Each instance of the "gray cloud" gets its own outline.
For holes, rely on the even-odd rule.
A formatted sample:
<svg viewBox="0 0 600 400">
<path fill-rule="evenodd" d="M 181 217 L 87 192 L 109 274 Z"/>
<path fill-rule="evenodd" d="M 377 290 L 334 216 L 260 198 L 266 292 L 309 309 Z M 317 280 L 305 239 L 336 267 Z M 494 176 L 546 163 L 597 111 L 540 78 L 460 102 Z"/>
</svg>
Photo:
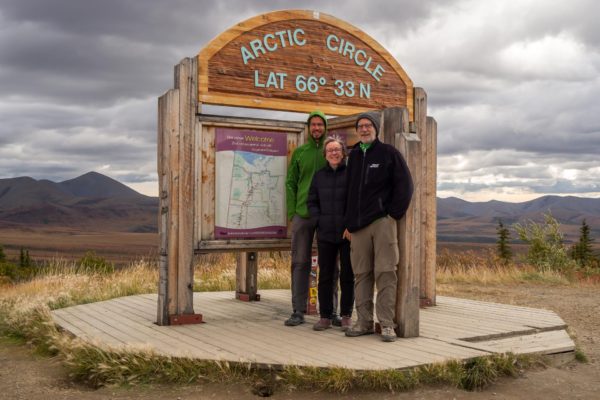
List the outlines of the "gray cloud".
<svg viewBox="0 0 600 400">
<path fill-rule="evenodd" d="M 438 121 L 439 192 L 469 197 L 512 194 L 575 193 L 599 196 L 600 168 L 600 111 L 596 103 L 600 95 L 600 50 L 600 3 L 590 0 L 575 0 L 566 4 L 536 0 L 518 2 L 461 0 L 416 2 L 411 0 L 363 2 L 305 1 L 223 1 L 173 0 L 80 2 L 75 0 L 4 0 L 0 6 L 0 178 L 25 175 L 61 181 L 94 169 L 127 183 L 155 181 L 156 99 L 172 86 L 172 67 L 184 57 L 193 56 L 216 35 L 243 20 L 276 9 L 312 9 L 331 14 L 367 32 L 393 54 L 416 84 L 428 92 L 429 112 Z M 302 120 L 304 115 L 274 112 L 269 117 Z M 235 116 L 248 112 L 237 109 L 228 111 Z M 224 112 L 217 107 L 206 107 L 207 112 Z"/>
</svg>

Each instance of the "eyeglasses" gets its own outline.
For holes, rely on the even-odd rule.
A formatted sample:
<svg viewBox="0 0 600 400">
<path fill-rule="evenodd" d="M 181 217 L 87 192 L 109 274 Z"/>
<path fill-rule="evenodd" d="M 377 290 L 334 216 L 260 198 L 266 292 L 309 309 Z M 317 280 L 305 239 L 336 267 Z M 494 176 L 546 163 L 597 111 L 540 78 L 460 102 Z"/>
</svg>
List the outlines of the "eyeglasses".
<svg viewBox="0 0 600 400">
<path fill-rule="evenodd" d="M 339 148 L 336 148 L 332 149 L 328 149 L 327 148 L 326 153 L 341 153 L 342 151 L 343 150 Z"/>
<path fill-rule="evenodd" d="M 357 129 L 360 130 L 365 129 L 369 129 L 373 128 L 373 124 L 371 123 L 363 123 L 365 124 L 361 124 L 357 125 Z"/>
</svg>

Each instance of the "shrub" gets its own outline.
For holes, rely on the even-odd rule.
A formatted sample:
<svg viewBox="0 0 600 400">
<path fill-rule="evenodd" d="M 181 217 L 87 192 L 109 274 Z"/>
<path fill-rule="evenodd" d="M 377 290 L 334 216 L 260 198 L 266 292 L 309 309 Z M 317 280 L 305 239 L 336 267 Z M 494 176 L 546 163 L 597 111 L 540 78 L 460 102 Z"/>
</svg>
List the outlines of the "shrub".
<svg viewBox="0 0 600 400">
<path fill-rule="evenodd" d="M 104 258 L 96 255 L 96 253 L 92 251 L 88 251 L 78 262 L 78 266 L 75 273 L 100 273 L 102 274 L 113 273 L 115 269 L 114 264 L 109 262 Z"/>
<path fill-rule="evenodd" d="M 519 237 L 519 238 L 529 245 L 528 252 L 526 256 L 527 261 L 542 271 L 551 270 L 557 270 L 562 272 L 566 272 L 573 269 L 575 265 L 574 261 L 569 258 L 567 251 L 563 243 L 563 235 L 561 231 L 559 222 L 549 213 L 544 215 L 544 224 L 539 224 L 530 220 L 523 225 L 519 224 L 514 225 Z"/>
</svg>

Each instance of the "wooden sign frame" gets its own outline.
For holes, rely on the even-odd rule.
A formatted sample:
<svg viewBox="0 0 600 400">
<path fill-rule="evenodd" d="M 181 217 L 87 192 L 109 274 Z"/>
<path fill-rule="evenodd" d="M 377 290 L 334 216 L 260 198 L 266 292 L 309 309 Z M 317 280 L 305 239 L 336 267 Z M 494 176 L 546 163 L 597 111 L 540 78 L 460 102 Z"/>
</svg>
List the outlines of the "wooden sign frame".
<svg viewBox="0 0 600 400">
<path fill-rule="evenodd" d="M 196 197 L 194 217 L 194 240 L 196 253 L 221 252 L 226 251 L 230 252 L 252 250 L 281 250 L 290 248 L 290 236 L 289 229 L 285 239 L 215 239 L 215 229 L 216 199 L 215 192 L 216 180 L 215 171 L 216 167 L 215 130 L 219 128 L 233 128 L 242 130 L 280 132 L 286 136 L 287 148 L 287 156 L 286 171 L 293 152 L 298 145 L 304 143 L 306 128 L 306 124 L 301 122 L 249 118 L 213 116 L 199 114 L 195 140 L 198 145 L 198 151 L 202 156 L 196 167 Z M 283 194 L 285 198 L 285 189 Z"/>
<path fill-rule="evenodd" d="M 278 110 L 309 111 L 320 109 L 328 114 L 341 116 L 329 120 L 329 130 L 352 130 L 357 113 L 374 108 L 381 110 L 380 140 L 392 145 L 404 155 L 412 175 L 415 189 L 413 198 L 405 217 L 398 222 L 398 245 L 401 256 L 398 272 L 398 292 L 396 310 L 397 335 L 411 338 L 419 335 L 419 305 L 435 305 L 436 219 L 436 166 L 437 124 L 427 113 L 427 95 L 422 88 L 413 88 L 412 82 L 392 56 L 366 34 L 348 24 L 321 13 L 295 10 L 269 13 L 244 21 L 215 39 L 196 57 L 183 59 L 175 68 L 174 87 L 158 99 L 158 173 L 160 206 L 159 221 L 160 255 L 157 324 L 165 325 L 202 322 L 202 315 L 194 312 L 193 291 L 193 254 L 215 251 L 238 251 L 239 255 L 236 298 L 258 301 L 257 287 L 258 251 L 290 249 L 289 239 L 216 240 L 211 231 L 214 226 L 215 206 L 215 162 L 214 129 L 221 127 L 281 132 L 287 136 L 287 160 L 297 146 L 302 144 L 308 132 L 304 122 L 291 122 L 262 119 L 212 116 L 201 114 L 201 103 L 231 105 Z M 238 85 L 211 86 L 211 71 L 228 76 L 227 66 L 221 63 L 212 69 L 210 61 L 231 43 L 239 45 L 238 39 L 250 40 L 254 33 L 263 31 L 264 46 L 273 46 L 264 30 L 279 23 L 291 25 L 298 20 L 298 27 L 318 23 L 346 34 L 363 49 L 372 49 L 374 63 L 386 63 L 387 72 L 394 72 L 390 79 L 400 82 L 402 96 L 377 99 L 369 107 L 362 103 L 345 105 L 355 100 L 340 101 L 325 92 L 311 97 L 291 95 L 287 92 L 275 93 L 261 89 L 253 96 L 237 92 Z M 364 50 L 357 64 L 363 63 L 368 50 Z M 373 69 L 372 77 L 384 78 Z M 327 66 L 317 63 L 314 71 Z M 389 104 L 386 99 L 397 99 Z"/>
</svg>

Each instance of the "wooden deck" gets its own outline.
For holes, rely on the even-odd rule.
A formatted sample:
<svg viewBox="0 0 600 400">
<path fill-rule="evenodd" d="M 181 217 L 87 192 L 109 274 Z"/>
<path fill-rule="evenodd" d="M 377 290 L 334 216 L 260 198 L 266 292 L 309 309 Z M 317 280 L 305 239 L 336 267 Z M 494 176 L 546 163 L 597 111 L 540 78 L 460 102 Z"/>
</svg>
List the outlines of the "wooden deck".
<svg viewBox="0 0 600 400">
<path fill-rule="evenodd" d="M 260 302 L 247 303 L 235 300 L 233 292 L 207 292 L 194 294 L 195 312 L 202 313 L 206 324 L 175 326 L 156 326 L 157 294 L 131 296 L 56 310 L 52 312 L 56 324 L 80 338 L 102 347 L 153 350 L 156 354 L 202 359 L 236 361 L 275 366 L 288 365 L 331 367 L 335 366 L 360 370 L 379 369 L 401 369 L 453 359 L 465 359 L 497 353 L 512 352 L 517 354 L 532 353 L 554 354 L 574 351 L 575 346 L 567 333 L 564 321 L 552 311 L 439 296 L 437 306 L 421 310 L 420 338 L 400 339 L 393 343 L 383 343 L 377 335 L 348 338 L 337 328 L 315 333 L 311 326 L 317 319 L 316 315 L 307 317 L 307 323 L 297 327 L 286 327 L 282 323 L 290 314 L 290 290 L 262 290 Z"/>
</svg>

